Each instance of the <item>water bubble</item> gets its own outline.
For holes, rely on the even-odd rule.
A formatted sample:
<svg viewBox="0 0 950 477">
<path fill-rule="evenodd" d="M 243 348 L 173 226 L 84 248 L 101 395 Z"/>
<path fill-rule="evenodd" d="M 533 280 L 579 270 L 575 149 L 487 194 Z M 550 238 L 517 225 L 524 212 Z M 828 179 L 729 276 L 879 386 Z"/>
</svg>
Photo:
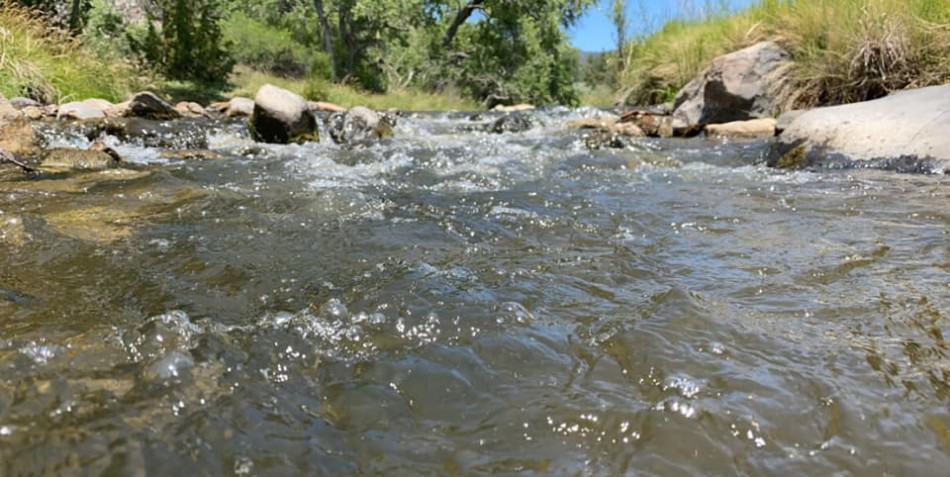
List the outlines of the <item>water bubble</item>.
<svg viewBox="0 0 950 477">
<path fill-rule="evenodd" d="M 146 371 L 146 377 L 151 380 L 165 380 L 179 377 L 188 370 L 194 367 L 194 361 L 190 355 L 177 351 L 172 351 L 150 365 Z"/>
<path fill-rule="evenodd" d="M 63 348 L 58 346 L 54 346 L 40 345 L 34 342 L 32 342 L 19 349 L 19 351 L 39 365 L 46 365 L 47 363 L 58 355 L 62 353 Z"/>
</svg>

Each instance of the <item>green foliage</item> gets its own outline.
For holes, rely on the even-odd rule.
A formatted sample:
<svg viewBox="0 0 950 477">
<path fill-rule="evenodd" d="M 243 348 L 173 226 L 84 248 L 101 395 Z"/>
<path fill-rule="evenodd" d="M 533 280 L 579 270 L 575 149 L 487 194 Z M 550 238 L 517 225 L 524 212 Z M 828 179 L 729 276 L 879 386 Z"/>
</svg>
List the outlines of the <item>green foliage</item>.
<svg viewBox="0 0 950 477">
<path fill-rule="evenodd" d="M 0 93 L 8 97 L 27 96 L 45 102 L 68 101 L 96 97 L 116 101 L 124 99 L 129 92 L 138 87 L 140 82 L 129 65 L 103 56 L 82 46 L 78 41 L 50 28 L 48 21 L 18 8 L 0 2 Z"/>
<path fill-rule="evenodd" d="M 461 86 L 469 95 L 489 106 L 527 102 L 539 105 L 557 104 L 574 105 L 579 101 L 574 82 L 578 60 L 576 52 L 569 47 L 561 26 L 570 25 L 591 2 L 578 0 L 547 0 L 532 3 L 516 2 L 486 2 L 489 13 L 485 19 L 461 25 L 453 44 L 455 50 L 447 53 L 440 81 L 450 81 Z"/>
<path fill-rule="evenodd" d="M 131 48 L 145 65 L 160 71 L 172 80 L 191 80 L 209 83 L 223 83 L 235 63 L 226 50 L 220 25 L 220 8 L 217 0 L 154 0 L 160 18 L 150 18 L 144 31 L 130 31 L 127 37 Z"/>
<path fill-rule="evenodd" d="M 251 17 L 243 11 L 237 11 L 228 15 L 222 22 L 223 37 L 233 58 L 239 63 L 253 65 L 259 69 L 283 75 L 300 76 L 307 72 L 311 62 L 310 48 L 296 40 L 290 31 L 279 26 L 269 24 Z"/>
</svg>

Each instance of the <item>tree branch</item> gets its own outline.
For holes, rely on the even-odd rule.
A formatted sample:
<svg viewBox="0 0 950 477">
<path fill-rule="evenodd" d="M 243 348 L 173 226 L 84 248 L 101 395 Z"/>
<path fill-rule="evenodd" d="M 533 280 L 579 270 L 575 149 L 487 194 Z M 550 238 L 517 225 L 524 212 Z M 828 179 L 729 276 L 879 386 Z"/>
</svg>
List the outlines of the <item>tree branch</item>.
<svg viewBox="0 0 950 477">
<path fill-rule="evenodd" d="M 443 47 L 447 48 L 450 47 L 462 24 L 466 22 L 476 10 L 483 9 L 485 0 L 470 0 L 468 4 L 461 9 L 460 9 L 452 23 L 450 24 L 443 41 Z"/>
</svg>

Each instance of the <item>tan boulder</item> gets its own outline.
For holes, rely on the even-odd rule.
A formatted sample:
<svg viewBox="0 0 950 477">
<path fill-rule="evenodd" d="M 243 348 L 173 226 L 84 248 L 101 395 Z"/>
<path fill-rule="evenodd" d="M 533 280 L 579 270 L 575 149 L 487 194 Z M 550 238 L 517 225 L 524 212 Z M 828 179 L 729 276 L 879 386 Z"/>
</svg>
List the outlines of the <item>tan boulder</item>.
<svg viewBox="0 0 950 477">
<path fill-rule="evenodd" d="M 22 109 L 21 112 L 27 119 L 35 121 L 43 119 L 45 116 L 44 110 L 40 107 L 33 106 L 29 106 Z"/>
<path fill-rule="evenodd" d="M 101 119 L 106 117 L 106 112 L 114 107 L 113 103 L 102 99 L 93 98 L 82 101 L 72 102 L 60 105 L 58 109 L 57 117 L 61 119 L 74 119 L 78 120 L 97 119 Z"/>
<path fill-rule="evenodd" d="M 228 117 L 250 117 L 254 111 L 255 101 L 247 98 L 237 97 L 231 99 L 228 103 L 227 108 L 224 110 L 224 114 Z"/>
<path fill-rule="evenodd" d="M 0 149 L 9 153 L 18 158 L 32 155 L 35 151 L 36 147 L 37 137 L 33 127 L 27 119 L 21 117 L 10 121 L 6 121 L 0 120 Z"/>
<path fill-rule="evenodd" d="M 207 117 L 208 113 L 206 109 L 199 104 L 194 102 L 180 102 L 175 105 L 175 110 L 184 117 L 196 118 L 197 117 Z"/>
<path fill-rule="evenodd" d="M 766 138 L 775 136 L 777 121 L 772 118 L 759 119 L 744 121 L 737 121 L 721 124 L 710 124 L 705 127 L 706 134 L 711 137 L 752 139 L 757 138 Z"/>
<path fill-rule="evenodd" d="M 126 117 L 129 113 L 130 101 L 124 101 L 113 106 L 105 111 L 106 118 L 119 118 Z"/>
<path fill-rule="evenodd" d="M 499 112 L 507 113 L 520 112 L 530 111 L 536 109 L 534 105 L 526 104 L 517 104 L 508 106 L 502 105 L 498 105 L 493 108 L 492 111 Z"/>
</svg>

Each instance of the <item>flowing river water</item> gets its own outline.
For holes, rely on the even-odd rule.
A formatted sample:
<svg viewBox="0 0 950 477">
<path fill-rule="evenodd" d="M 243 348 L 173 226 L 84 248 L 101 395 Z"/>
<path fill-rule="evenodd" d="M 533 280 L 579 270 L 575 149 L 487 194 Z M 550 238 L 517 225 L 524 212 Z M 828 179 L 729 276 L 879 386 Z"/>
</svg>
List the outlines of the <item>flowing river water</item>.
<svg viewBox="0 0 950 477">
<path fill-rule="evenodd" d="M 463 114 L 420 114 L 401 119 L 394 138 L 356 149 L 324 144 L 256 146 L 239 123 L 199 124 L 212 152 L 168 154 L 138 142 L 110 142 L 131 164 L 121 169 L 0 183 L 0 475 L 284 475 L 363 476 L 946 475 L 950 461 L 950 203 L 950 177 L 865 170 L 779 171 L 761 165 L 767 144 L 692 140 L 645 140 L 627 149 L 588 151 L 579 132 L 565 130 L 563 122 L 597 112 L 557 110 L 534 114 L 543 125 L 521 134 L 472 133 L 472 120 Z M 87 146 L 89 141 L 67 129 L 46 131 L 50 145 Z"/>
</svg>

